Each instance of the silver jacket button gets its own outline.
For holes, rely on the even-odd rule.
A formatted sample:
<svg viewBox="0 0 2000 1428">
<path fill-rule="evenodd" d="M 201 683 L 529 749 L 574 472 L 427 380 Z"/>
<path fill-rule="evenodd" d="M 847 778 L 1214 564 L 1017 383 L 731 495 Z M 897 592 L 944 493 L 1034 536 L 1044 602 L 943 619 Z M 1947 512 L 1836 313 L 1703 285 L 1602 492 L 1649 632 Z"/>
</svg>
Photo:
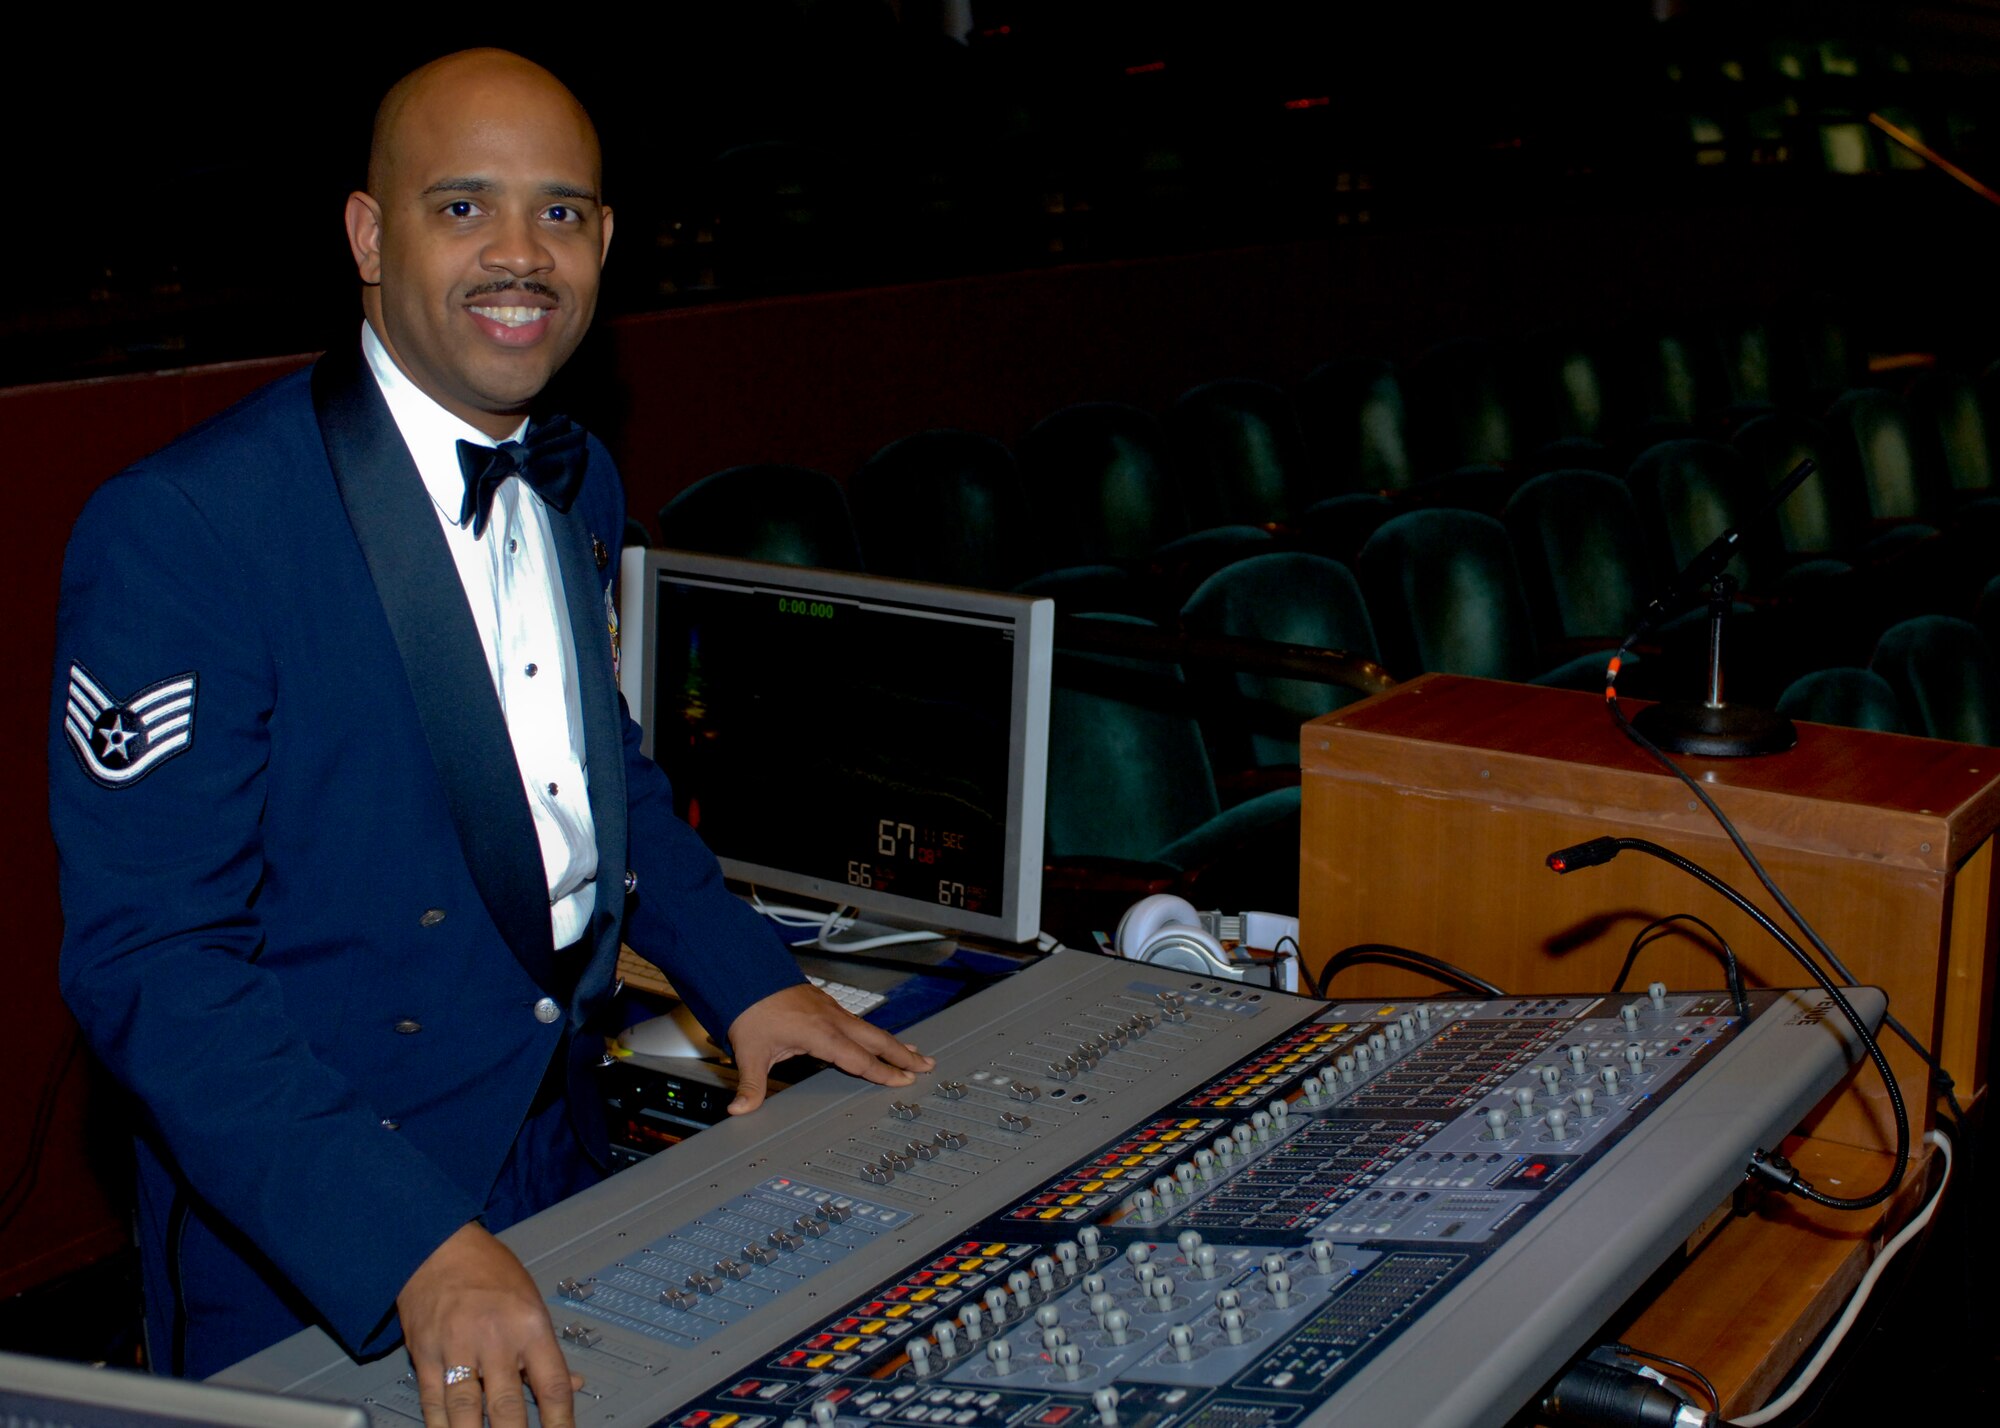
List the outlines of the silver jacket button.
<svg viewBox="0 0 2000 1428">
<path fill-rule="evenodd" d="M 553 998 L 545 996 L 535 1002 L 532 1010 L 536 1019 L 543 1024 L 553 1024 L 562 1014 L 561 1007 Z"/>
<path fill-rule="evenodd" d="M 635 892 L 638 885 L 638 879 L 635 872 L 628 869 L 624 875 L 623 885 L 625 894 L 629 896 Z"/>
</svg>

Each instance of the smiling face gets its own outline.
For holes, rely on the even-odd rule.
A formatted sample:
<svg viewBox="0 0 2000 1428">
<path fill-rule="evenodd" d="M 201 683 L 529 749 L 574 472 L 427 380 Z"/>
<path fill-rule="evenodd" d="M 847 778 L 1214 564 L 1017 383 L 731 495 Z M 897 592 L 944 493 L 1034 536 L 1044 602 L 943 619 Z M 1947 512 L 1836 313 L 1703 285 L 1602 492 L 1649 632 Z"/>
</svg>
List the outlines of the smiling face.
<svg viewBox="0 0 2000 1428">
<path fill-rule="evenodd" d="M 590 323 L 612 228 L 612 211 L 601 202 L 599 147 L 588 117 L 567 90 L 539 66 L 497 50 L 450 55 L 406 78 L 385 100 L 377 118 L 367 192 L 350 195 L 345 218 L 368 319 L 402 373 L 445 408 L 495 438 L 513 431 L 530 403 L 578 346 Z"/>
</svg>

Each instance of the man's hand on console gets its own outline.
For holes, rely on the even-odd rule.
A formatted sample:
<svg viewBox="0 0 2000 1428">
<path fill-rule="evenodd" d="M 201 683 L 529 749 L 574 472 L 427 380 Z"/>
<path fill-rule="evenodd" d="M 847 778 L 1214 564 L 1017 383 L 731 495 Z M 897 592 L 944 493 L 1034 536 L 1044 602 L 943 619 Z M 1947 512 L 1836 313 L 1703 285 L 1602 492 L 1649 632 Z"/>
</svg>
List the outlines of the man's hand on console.
<svg viewBox="0 0 2000 1428">
<path fill-rule="evenodd" d="M 397 1306 L 427 1428 L 480 1428 L 483 1418 L 495 1428 L 527 1428 L 524 1386 L 532 1388 L 544 1428 L 573 1428 L 573 1395 L 583 1380 L 571 1372 L 556 1341 L 547 1310 L 530 1276 L 515 1255 L 477 1223 L 468 1223 L 452 1235 L 411 1275 L 398 1297 Z"/>
<path fill-rule="evenodd" d="M 850 1074 L 885 1086 L 911 1085 L 916 1073 L 932 1070 L 936 1062 L 913 1047 L 847 1012 L 818 988 L 803 983 L 769 995 L 742 1012 L 729 1028 L 728 1035 L 739 1075 L 738 1093 L 727 1109 L 732 1116 L 754 1111 L 765 1099 L 769 1069 L 778 1062 L 800 1054 L 811 1055 Z"/>
</svg>

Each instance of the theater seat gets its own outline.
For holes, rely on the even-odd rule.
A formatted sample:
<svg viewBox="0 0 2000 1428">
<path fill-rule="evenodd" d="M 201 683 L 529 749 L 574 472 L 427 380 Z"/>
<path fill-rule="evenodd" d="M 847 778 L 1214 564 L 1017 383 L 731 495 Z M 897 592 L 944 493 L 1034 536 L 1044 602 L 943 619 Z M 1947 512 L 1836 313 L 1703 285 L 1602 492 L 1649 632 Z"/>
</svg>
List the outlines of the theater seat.
<svg viewBox="0 0 2000 1428">
<path fill-rule="evenodd" d="M 998 590 L 1012 589 L 1039 564 L 1030 534 L 1027 504 L 1012 457 L 1000 443 L 986 436 L 955 430 L 932 430 L 894 441 L 867 461 L 851 483 L 851 498 L 866 566 L 871 572 L 934 583 Z"/>
<path fill-rule="evenodd" d="M 861 555 L 847 501 L 838 484 L 823 472 L 787 465 L 765 464 L 733 467 L 706 476 L 670 499 L 658 512 L 663 546 L 791 565 L 861 571 Z"/>
<path fill-rule="evenodd" d="M 1110 403 L 1086 403 L 1062 409 L 1037 424 L 1017 445 L 1016 454 L 1047 564 L 1056 567 L 1142 561 L 1158 547 L 1189 532 L 1188 518 L 1163 430 L 1153 416 L 1132 406 Z"/>
<path fill-rule="evenodd" d="M 1646 594 L 1645 549 L 1637 509 L 1626 486 L 1615 477 L 1584 469 L 1549 472 L 1525 483 L 1506 504 L 1501 517 L 1513 545 L 1539 640 L 1544 646 L 1567 640 L 1621 638 L 1635 629 Z"/>
<path fill-rule="evenodd" d="M 1977 744 L 2000 744 L 2000 666 L 1980 630 L 1969 621 L 1942 615 L 1926 615 L 1903 621 L 1882 634 L 1869 666 L 1895 690 L 1906 729 L 1930 737 Z"/>
<path fill-rule="evenodd" d="M 1812 672 L 1793 682 L 1779 697 L 1775 711 L 1793 719 L 1881 732 L 1907 733 L 1896 691 L 1879 675 L 1867 669 L 1840 667 Z"/>
<path fill-rule="evenodd" d="M 1405 398 L 1398 374 L 1389 362 L 1375 358 L 1350 358 L 1327 362 L 1314 369 L 1297 387 L 1294 398 L 1308 458 L 1315 464 L 1324 489 L 1334 494 L 1403 489 L 1415 480 L 1407 443 Z"/>
<path fill-rule="evenodd" d="M 1181 611 L 1182 627 L 1191 632 L 1344 651 L 1378 663 L 1380 656 L 1359 585 L 1350 569 L 1328 558 L 1301 552 L 1276 552 L 1244 559 L 1215 573 L 1196 590 Z M 1202 724 L 1218 767 L 1297 767 L 1300 724 L 1365 696 L 1361 692 L 1322 682 L 1229 671 L 1198 679 Z"/>
<path fill-rule="evenodd" d="M 1235 379 L 1205 383 L 1184 393 L 1175 404 L 1167 423 L 1182 481 L 1191 526 L 1197 529 L 1232 524 L 1258 525 L 1286 520 L 1328 492 L 1311 480 L 1290 399 L 1280 389 L 1262 381 Z"/>
<path fill-rule="evenodd" d="M 1602 688 L 1603 656 L 1583 656 L 1544 669 L 1537 647 L 1527 601 L 1505 527 L 1494 517 L 1452 509 L 1412 511 L 1386 523 L 1370 539 L 1358 556 L 1358 575 L 1389 672 L 1403 679 L 1428 671 L 1583 688 Z"/>
</svg>

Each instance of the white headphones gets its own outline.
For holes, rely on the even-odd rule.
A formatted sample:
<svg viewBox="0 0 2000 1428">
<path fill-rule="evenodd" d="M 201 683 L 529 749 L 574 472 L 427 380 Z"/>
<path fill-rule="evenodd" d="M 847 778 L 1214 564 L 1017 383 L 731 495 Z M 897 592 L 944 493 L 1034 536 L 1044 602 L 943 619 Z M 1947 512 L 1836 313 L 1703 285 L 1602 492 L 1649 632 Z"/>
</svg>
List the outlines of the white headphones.
<svg viewBox="0 0 2000 1428">
<path fill-rule="evenodd" d="M 1168 894 L 1153 894 L 1138 901 L 1123 914 L 1114 935 L 1114 946 L 1122 957 L 1207 976 L 1237 976 L 1218 939 L 1201 926 L 1199 914 L 1187 900 Z"/>
</svg>

